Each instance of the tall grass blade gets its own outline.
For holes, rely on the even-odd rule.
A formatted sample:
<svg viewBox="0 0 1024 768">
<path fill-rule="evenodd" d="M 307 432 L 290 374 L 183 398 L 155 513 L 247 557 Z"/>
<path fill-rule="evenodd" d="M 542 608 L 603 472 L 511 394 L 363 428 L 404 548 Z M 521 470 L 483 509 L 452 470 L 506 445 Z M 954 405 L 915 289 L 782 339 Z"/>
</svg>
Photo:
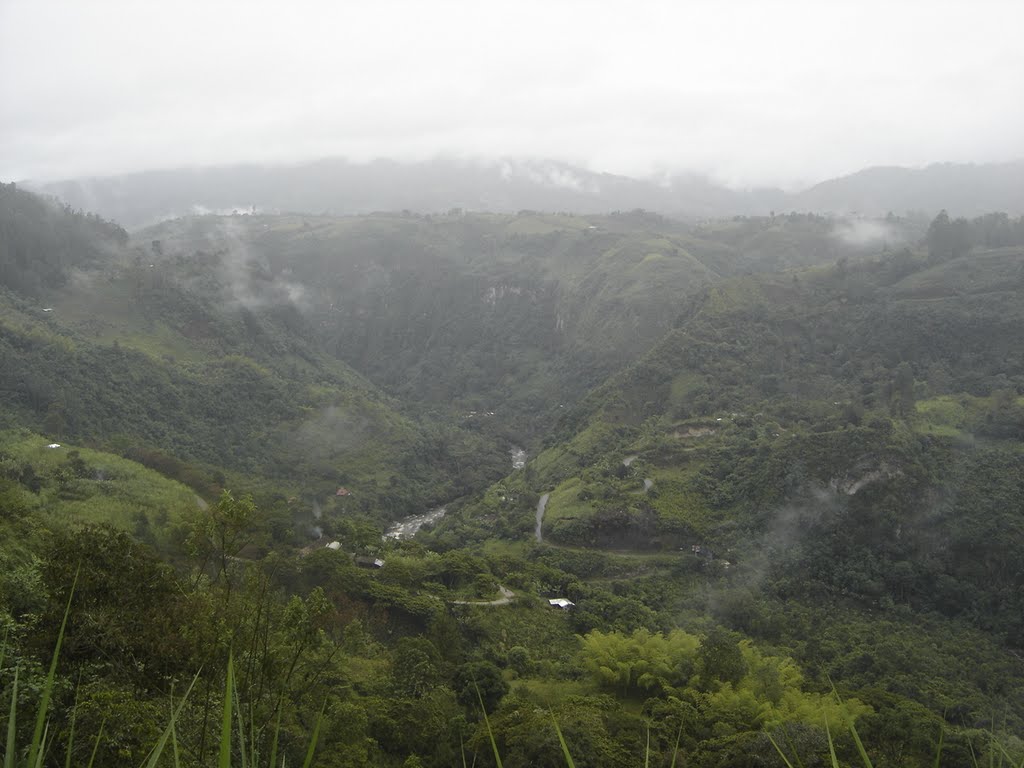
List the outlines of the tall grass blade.
<svg viewBox="0 0 1024 768">
<path fill-rule="evenodd" d="M 40 751 L 43 744 L 49 704 L 55 680 L 57 666 L 73 598 L 80 572 L 80 566 L 77 571 L 71 588 L 48 673 L 43 689 L 28 757 L 28 765 L 34 766 L 41 761 Z"/>
<path fill-rule="evenodd" d="M 945 727 L 940 725 L 940 731 L 936 754 L 933 768 L 940 768 L 940 764 L 943 745 Z"/>
<path fill-rule="evenodd" d="M 175 768 L 180 768 L 180 759 L 178 741 L 176 731 L 176 720 L 173 703 L 173 685 L 172 688 L 170 701 L 171 731 L 171 738 L 173 763 Z"/>
<path fill-rule="evenodd" d="M 993 768 L 995 751 L 993 748 L 995 741 L 994 733 L 995 717 L 993 714 L 989 736 L 989 768 Z"/>
<path fill-rule="evenodd" d="M 1011 765 L 1014 765 L 1015 758 L 1011 755 L 1001 743 L 997 743 L 996 745 L 1001 752 L 1004 757 L 1009 761 Z M 1024 757 L 1022 757 L 1019 763 L 1018 762 L 1013 768 L 1024 768 Z"/>
<path fill-rule="evenodd" d="M 490 743 L 491 744 L 497 767 L 498 768 L 503 768 L 503 764 L 501 760 L 500 756 L 486 710 L 483 704 L 481 695 L 478 687 L 474 681 L 474 687 L 476 691 L 482 714 L 483 714 L 485 725 Z"/>
<path fill-rule="evenodd" d="M 833 740 L 830 731 L 827 718 L 826 717 L 825 722 L 826 732 L 828 743 L 831 762 L 833 768 L 840 768 L 840 766 L 836 754 Z"/>
<path fill-rule="evenodd" d="M 852 735 L 859 754 L 866 768 L 873 768 L 873 765 L 860 738 L 852 719 L 849 721 L 849 729 Z"/>
<path fill-rule="evenodd" d="M 15 752 L 16 720 L 17 698 L 19 667 L 16 667 L 13 682 L 13 686 L 9 713 L 7 733 L 7 740 L 4 759 L 4 768 L 14 768 Z"/>
<path fill-rule="evenodd" d="M 243 710 L 237 688 L 236 684 L 232 686 L 232 694 L 234 698 L 234 702 L 238 732 L 238 737 L 241 768 L 247 768 L 247 759 L 245 737 L 245 729 L 243 719 Z"/>
<path fill-rule="evenodd" d="M 69 727 L 69 733 L 66 751 L 65 768 L 71 768 L 71 758 L 73 747 L 75 727 L 77 714 L 78 692 L 76 688 L 75 702 L 71 713 L 71 717 Z"/>
<path fill-rule="evenodd" d="M 975 751 L 973 745 L 973 741 L 968 737 L 968 744 L 971 755 L 972 764 L 974 768 L 980 768 Z"/>
<path fill-rule="evenodd" d="M 852 735 L 859 754 L 866 768 L 873 768 L 872 763 L 860 738 L 851 716 L 848 723 L 848 727 Z M 845 708 L 843 700 L 839 694 L 830 676 L 826 676 L 832 689 L 833 695 L 839 704 Z"/>
<path fill-rule="evenodd" d="M 551 714 L 553 723 L 556 730 L 563 755 L 565 758 L 568 768 L 576 768 L 563 735 L 552 712 Z"/>
<path fill-rule="evenodd" d="M 249 731 L 250 757 L 249 761 L 253 768 L 258 768 L 259 758 L 259 749 L 257 744 L 254 707 L 253 702 L 249 702 Z"/>
<path fill-rule="evenodd" d="M 278 750 L 279 737 L 283 707 L 283 693 L 278 703 L 278 711 L 272 740 L 270 756 L 268 763 L 268 768 L 274 768 Z"/>
<path fill-rule="evenodd" d="M 44 727 L 40 744 L 40 748 L 33 768 L 42 768 L 45 754 L 49 745 L 52 741 L 49 738 L 50 721 L 47 720 Z"/>
<path fill-rule="evenodd" d="M 681 741 L 681 736 L 683 728 L 683 722 L 681 719 L 673 751 L 673 755 L 671 764 L 670 768 L 675 768 L 676 763 L 679 749 L 679 745 Z"/>
<path fill-rule="evenodd" d="M 144 768 L 156 768 L 165 747 L 175 730 L 175 724 L 177 719 L 180 715 L 191 692 L 199 679 L 201 671 L 196 674 L 177 707 L 171 714 L 171 721 L 150 753 L 147 760 L 144 764 Z"/>
<path fill-rule="evenodd" d="M 765 731 L 765 734 L 783 761 L 787 768 L 794 768 L 794 767 L 771 734 Z"/>
<path fill-rule="evenodd" d="M 968 748 L 971 752 L 971 764 L 976 768 L 982 768 L 978 763 L 978 756 L 974 749 L 974 739 L 968 736 L 967 740 L 967 744 Z"/>
<path fill-rule="evenodd" d="M 233 651 L 229 651 L 222 717 L 222 722 L 218 768 L 230 768 L 231 758 L 231 744 L 232 712 L 234 681 L 233 658 Z"/>
<path fill-rule="evenodd" d="M 310 768 L 318 742 L 319 734 L 327 701 L 325 699 L 318 716 L 303 765 L 303 768 Z"/>
<path fill-rule="evenodd" d="M 799 755 L 799 751 L 789 734 L 788 728 L 784 723 L 783 728 L 783 733 L 786 739 L 787 745 L 793 754 L 797 768 L 805 768 Z"/>
<path fill-rule="evenodd" d="M 472 762 L 468 767 L 466 762 L 465 745 L 462 737 L 460 734 L 460 749 L 463 768 L 475 768 L 477 760 L 477 755 L 474 753 Z"/>
<path fill-rule="evenodd" d="M 101 724 L 94 742 L 93 748 L 86 768 L 92 768 L 102 739 L 103 731 L 105 727 L 106 717 L 101 722 Z"/>
</svg>

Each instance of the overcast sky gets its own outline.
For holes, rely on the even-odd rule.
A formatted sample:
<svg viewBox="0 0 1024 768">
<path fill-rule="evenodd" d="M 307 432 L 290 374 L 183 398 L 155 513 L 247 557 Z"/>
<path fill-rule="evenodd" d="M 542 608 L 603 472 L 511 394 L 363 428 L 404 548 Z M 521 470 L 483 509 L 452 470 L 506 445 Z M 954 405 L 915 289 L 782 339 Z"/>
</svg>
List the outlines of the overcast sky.
<svg viewBox="0 0 1024 768">
<path fill-rule="evenodd" d="M 198 0 L 106 2 L 102 0 L 0 0 L 0 180 L 41 180 L 167 167 L 248 161 L 283 162 L 323 157 L 422 159 L 440 154 L 477 157 L 524 156 L 562 159 L 600 170 L 636 175 L 693 169 L 734 184 L 801 184 L 879 164 L 920 165 L 938 161 L 992 161 L 1024 158 L 1024 2 L 913 0 L 815 2 L 576 2 L 560 1 L 277 2 Z"/>
</svg>

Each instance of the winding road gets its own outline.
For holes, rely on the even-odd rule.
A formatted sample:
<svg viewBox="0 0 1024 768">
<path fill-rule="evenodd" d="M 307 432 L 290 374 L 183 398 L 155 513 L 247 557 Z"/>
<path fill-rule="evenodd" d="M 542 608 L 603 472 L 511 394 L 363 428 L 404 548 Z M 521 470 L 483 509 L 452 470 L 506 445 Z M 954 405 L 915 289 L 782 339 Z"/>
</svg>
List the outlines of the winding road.
<svg viewBox="0 0 1024 768">
<path fill-rule="evenodd" d="M 513 592 L 500 584 L 498 588 L 502 596 L 498 599 L 490 601 L 479 601 L 455 600 L 449 601 L 453 604 L 458 605 L 489 606 L 495 606 L 508 605 L 516 595 Z"/>
<path fill-rule="evenodd" d="M 549 493 L 545 493 L 540 499 L 537 506 L 536 515 L 536 521 L 535 534 L 537 542 L 542 542 L 542 524 L 546 506 L 548 502 L 550 495 Z"/>
</svg>

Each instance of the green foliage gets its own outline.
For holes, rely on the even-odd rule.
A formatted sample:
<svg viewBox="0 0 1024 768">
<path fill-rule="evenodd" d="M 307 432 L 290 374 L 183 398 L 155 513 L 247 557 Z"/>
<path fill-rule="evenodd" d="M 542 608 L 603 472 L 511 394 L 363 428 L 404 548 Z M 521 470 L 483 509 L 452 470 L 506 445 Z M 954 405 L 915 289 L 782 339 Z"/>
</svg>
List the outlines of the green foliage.
<svg viewBox="0 0 1024 768">
<path fill-rule="evenodd" d="M 11 515 L 43 510 L 49 518 L 67 524 L 83 523 L 106 524 L 137 532 L 146 541 L 166 547 L 171 543 L 171 529 L 196 508 L 196 496 L 191 490 L 135 463 L 107 453 L 66 445 L 53 449 L 47 448 L 47 438 L 23 431 L 2 431 L 0 435 L 0 488 L 5 488 L 5 507 Z"/>
<path fill-rule="evenodd" d="M 488 711 L 494 711 L 504 696 L 509 690 L 509 686 L 505 681 L 499 668 L 493 663 L 485 661 L 463 663 L 456 672 L 454 678 L 455 689 L 459 702 L 467 708 L 472 708 L 477 702 Z"/>
</svg>

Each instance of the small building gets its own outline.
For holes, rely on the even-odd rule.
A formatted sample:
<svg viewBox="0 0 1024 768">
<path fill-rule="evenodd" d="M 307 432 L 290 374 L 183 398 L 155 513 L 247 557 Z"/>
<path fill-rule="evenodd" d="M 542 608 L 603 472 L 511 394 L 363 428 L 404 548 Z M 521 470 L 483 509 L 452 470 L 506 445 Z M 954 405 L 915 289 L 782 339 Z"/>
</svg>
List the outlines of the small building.
<svg viewBox="0 0 1024 768">
<path fill-rule="evenodd" d="M 341 543 L 338 541 L 332 541 L 324 546 L 332 551 L 337 551 L 341 549 Z"/>
<path fill-rule="evenodd" d="M 52 449 L 56 449 L 61 447 L 61 444 L 57 443 L 51 443 L 46 446 L 47 448 Z"/>
<path fill-rule="evenodd" d="M 565 598 L 549 598 L 548 602 L 550 606 L 564 610 L 568 610 L 576 606 L 574 603 Z"/>
<path fill-rule="evenodd" d="M 380 568 L 385 565 L 385 561 L 379 558 L 368 556 L 357 556 L 354 561 L 357 566 L 365 568 Z"/>
<path fill-rule="evenodd" d="M 351 491 L 343 486 L 337 489 L 336 494 L 337 497 L 346 497 L 351 495 Z"/>
</svg>

